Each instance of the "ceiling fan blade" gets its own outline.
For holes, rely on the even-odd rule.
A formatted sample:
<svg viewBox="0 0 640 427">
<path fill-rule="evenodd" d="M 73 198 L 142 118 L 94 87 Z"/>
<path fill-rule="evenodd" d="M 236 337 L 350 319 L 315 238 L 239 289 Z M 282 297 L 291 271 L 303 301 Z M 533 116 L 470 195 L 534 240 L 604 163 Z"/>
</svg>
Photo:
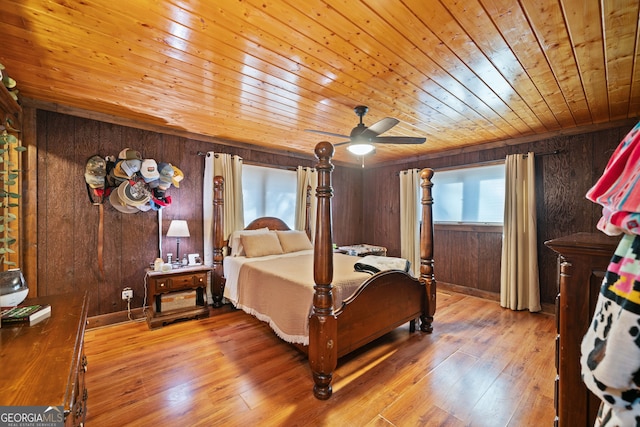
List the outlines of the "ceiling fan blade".
<svg viewBox="0 0 640 427">
<path fill-rule="evenodd" d="M 371 140 L 370 142 L 374 143 L 397 144 L 421 144 L 425 142 L 426 138 L 413 137 L 391 136 L 386 137 L 378 137 Z"/>
<path fill-rule="evenodd" d="M 342 138 L 349 138 L 349 136 L 345 135 L 328 132 L 318 130 L 304 129 L 304 131 L 314 133 L 321 134 L 321 135 L 337 137 Z"/>
<path fill-rule="evenodd" d="M 350 141 L 344 141 L 339 143 L 333 144 L 334 146 L 335 147 L 343 145 L 352 143 L 352 141 L 348 140 Z"/>
<path fill-rule="evenodd" d="M 399 123 L 399 120 L 394 118 L 386 117 L 370 126 L 360 134 L 361 137 L 368 138 L 373 138 L 387 131 Z"/>
</svg>

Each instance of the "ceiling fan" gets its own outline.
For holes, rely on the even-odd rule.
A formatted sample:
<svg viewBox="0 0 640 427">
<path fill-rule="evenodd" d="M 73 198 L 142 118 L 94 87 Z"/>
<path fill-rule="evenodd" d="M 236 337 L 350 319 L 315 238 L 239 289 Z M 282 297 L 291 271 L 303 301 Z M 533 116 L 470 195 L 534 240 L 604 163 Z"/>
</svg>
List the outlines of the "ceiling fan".
<svg viewBox="0 0 640 427">
<path fill-rule="evenodd" d="M 352 129 L 350 136 L 317 130 L 304 129 L 306 131 L 324 135 L 350 139 L 347 141 L 341 142 L 333 145 L 338 146 L 348 144 L 347 149 L 354 154 L 363 156 L 373 151 L 375 143 L 386 144 L 423 144 L 427 138 L 392 136 L 379 136 L 399 123 L 398 119 L 387 117 L 375 123 L 368 127 L 363 124 L 363 117 L 368 111 L 368 106 L 357 106 L 353 109 L 360 120 L 358 125 Z"/>
</svg>

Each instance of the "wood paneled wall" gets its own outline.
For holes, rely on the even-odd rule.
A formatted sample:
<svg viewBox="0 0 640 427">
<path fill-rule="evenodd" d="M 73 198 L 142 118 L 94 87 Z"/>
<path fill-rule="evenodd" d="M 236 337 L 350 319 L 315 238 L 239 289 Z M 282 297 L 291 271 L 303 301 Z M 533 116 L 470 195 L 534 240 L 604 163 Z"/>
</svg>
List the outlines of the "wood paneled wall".
<svg viewBox="0 0 640 427">
<path fill-rule="evenodd" d="M 504 159 L 507 154 L 534 152 L 539 154 L 561 150 L 560 154 L 536 156 L 538 236 L 538 252 L 540 272 L 541 298 L 544 303 L 553 303 L 557 293 L 557 261 L 552 251 L 544 246 L 544 241 L 580 231 L 593 231 L 600 216 L 600 208 L 584 198 L 586 192 L 600 176 L 612 152 L 632 126 L 628 126 L 571 136 L 560 136 L 549 139 L 452 155 L 418 159 L 386 166 L 365 169 L 363 182 L 364 204 L 363 237 L 369 243 L 387 246 L 390 256 L 400 256 L 399 221 L 399 187 L 398 172 L 405 169 L 429 167 L 438 169 Z M 469 293 L 486 295 L 499 294 L 500 266 L 502 233 L 494 228 L 470 227 L 448 227 L 436 226 L 434 241 L 435 274 L 438 282 L 450 284 L 465 288 Z"/>
<path fill-rule="evenodd" d="M 240 155 L 247 162 L 285 167 L 314 166 L 316 161 L 311 151 L 308 159 L 299 158 L 205 142 L 46 111 L 38 110 L 36 115 L 38 160 L 37 165 L 37 218 L 37 286 L 39 295 L 51 295 L 77 290 L 88 290 L 90 295 L 90 316 L 126 310 L 126 305 L 121 299 L 121 288 L 130 287 L 134 290 L 133 308 L 143 306 L 145 269 L 158 255 L 158 214 L 154 211 L 123 215 L 108 203 L 104 204 L 104 277 L 99 271 L 97 258 L 99 207 L 91 205 L 88 199 L 83 175 L 86 159 L 95 154 L 117 156 L 121 149 L 128 147 L 138 150 L 146 157 L 171 163 L 179 167 L 186 175 L 178 190 L 173 187 L 168 191 L 173 203 L 162 211 L 163 220 L 162 235 L 166 234 L 171 219 L 187 219 L 192 237 L 181 239 L 180 253 L 203 253 L 202 224 L 202 179 L 204 171 L 204 159 L 197 152 L 216 151 Z M 335 167 L 334 188 L 341 188 L 334 193 L 334 236 L 339 236 L 341 241 L 361 241 L 362 220 L 361 171 L 355 168 Z M 163 237 L 163 254 L 175 251 L 175 239 Z"/>
<path fill-rule="evenodd" d="M 105 208 L 104 278 L 99 272 L 97 258 L 98 208 L 88 202 L 83 176 L 85 160 L 93 154 L 116 155 L 124 147 L 138 149 L 144 156 L 178 165 L 186 176 L 179 189 L 171 188 L 172 205 L 163 210 L 163 237 L 171 219 L 188 219 L 192 237 L 181 240 L 181 253 L 203 252 L 201 199 L 204 162 L 197 152 L 218 151 L 241 155 L 247 162 L 286 167 L 316 165 L 312 152 L 305 158 L 207 142 L 102 122 L 38 109 L 36 117 L 37 139 L 37 212 L 38 224 L 37 249 L 38 295 L 49 295 L 80 289 L 90 291 L 90 316 L 126 310 L 120 294 L 122 288 L 131 287 L 134 291 L 133 307 L 142 307 L 144 294 L 144 269 L 158 254 L 158 221 L 156 213 L 122 214 L 107 204 Z M 564 136 L 516 145 L 427 158 L 420 158 L 379 167 L 336 167 L 333 176 L 333 219 L 334 241 L 339 244 L 368 243 L 386 246 L 391 256 L 400 255 L 398 172 L 410 168 L 432 167 L 436 169 L 502 159 L 508 154 L 529 152 L 544 153 L 562 149 L 562 154 L 537 157 L 536 164 L 538 207 L 538 228 L 541 292 L 543 303 L 553 303 L 556 293 L 556 257 L 543 245 L 544 241 L 579 231 L 593 231 L 599 216 L 599 208 L 584 198 L 584 194 L 600 175 L 613 151 L 630 127 L 621 127 L 581 135 Z M 438 281 L 466 288 L 469 293 L 476 292 L 494 294 L 499 293 L 501 231 L 474 227 L 438 227 L 435 233 L 435 272 Z M 175 240 L 163 238 L 163 253 L 175 252 Z"/>
</svg>

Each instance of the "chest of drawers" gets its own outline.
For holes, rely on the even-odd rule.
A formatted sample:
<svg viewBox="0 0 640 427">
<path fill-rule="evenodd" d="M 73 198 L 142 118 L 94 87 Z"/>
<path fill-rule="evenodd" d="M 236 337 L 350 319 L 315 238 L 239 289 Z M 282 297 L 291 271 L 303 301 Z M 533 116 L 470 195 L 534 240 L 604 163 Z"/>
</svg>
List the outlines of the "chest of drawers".
<svg viewBox="0 0 640 427">
<path fill-rule="evenodd" d="M 0 359 L 2 363 L 0 379 L 0 407 L 41 407 L 45 409 L 50 406 L 54 408 L 48 415 L 55 421 L 60 421 L 57 417 L 62 416 L 65 426 L 82 426 L 85 421 L 88 394 L 85 385 L 85 374 L 87 362 L 84 352 L 84 336 L 87 319 L 87 293 L 79 293 L 29 299 L 25 300 L 21 305 L 42 304 L 51 304 L 51 317 L 33 325 L 3 325 L 0 329 Z"/>
<path fill-rule="evenodd" d="M 601 401 L 586 388 L 581 379 L 580 352 L 580 345 L 592 319 L 601 284 L 612 256 L 621 237 L 609 237 L 600 232 L 595 233 L 579 233 L 544 242 L 559 255 L 558 286 L 559 290 L 556 302 L 556 318 L 558 334 L 556 340 L 556 366 L 558 374 L 556 380 L 556 426 L 565 427 L 592 427 Z"/>
</svg>

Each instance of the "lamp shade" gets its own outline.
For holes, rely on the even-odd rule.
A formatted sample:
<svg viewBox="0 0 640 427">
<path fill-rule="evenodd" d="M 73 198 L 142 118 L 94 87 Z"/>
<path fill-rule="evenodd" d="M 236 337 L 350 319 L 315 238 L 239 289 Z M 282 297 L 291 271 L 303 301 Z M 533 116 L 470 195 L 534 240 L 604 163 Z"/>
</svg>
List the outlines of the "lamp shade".
<svg viewBox="0 0 640 427">
<path fill-rule="evenodd" d="M 371 144 L 365 143 L 352 143 L 347 146 L 347 149 L 352 153 L 358 155 L 364 155 L 368 154 L 373 151 L 375 147 Z"/>
<path fill-rule="evenodd" d="M 190 237 L 188 226 L 186 220 L 172 220 L 170 224 L 169 228 L 166 234 L 167 237 Z"/>
</svg>

